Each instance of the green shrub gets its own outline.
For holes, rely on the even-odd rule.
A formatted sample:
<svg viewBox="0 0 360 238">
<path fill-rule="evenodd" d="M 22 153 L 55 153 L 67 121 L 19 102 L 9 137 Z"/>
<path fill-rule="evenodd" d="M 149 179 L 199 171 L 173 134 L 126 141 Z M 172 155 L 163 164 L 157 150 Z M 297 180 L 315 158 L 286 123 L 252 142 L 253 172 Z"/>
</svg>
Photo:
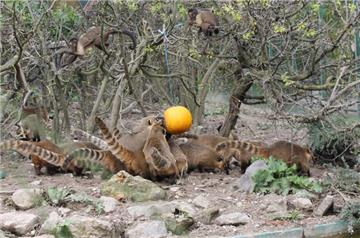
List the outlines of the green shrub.
<svg viewBox="0 0 360 238">
<path fill-rule="evenodd" d="M 259 170 L 252 178 L 255 184 L 254 192 L 266 194 L 269 193 L 274 193 L 286 195 L 286 194 L 293 193 L 298 190 L 303 189 L 309 190 L 315 192 L 321 192 L 322 188 L 320 184 L 316 182 L 312 182 L 308 177 L 298 176 L 297 173 L 296 165 L 289 167 L 283 161 L 274 159 L 275 158 L 270 157 L 267 161 L 268 168 L 265 170 Z"/>
<path fill-rule="evenodd" d="M 360 196 L 360 173 L 357 172 L 351 169 L 340 168 L 336 168 L 331 170 L 332 173 L 325 177 L 324 182 L 330 184 L 334 188 L 343 192 L 344 193 L 354 196 Z"/>
<path fill-rule="evenodd" d="M 64 204 L 65 204 L 65 198 L 71 194 L 71 191 L 67 189 L 54 187 L 51 187 L 47 189 L 47 195 L 50 202 L 52 204 L 56 206 L 60 206 Z"/>
<path fill-rule="evenodd" d="M 336 162 L 344 166 L 354 166 L 356 162 L 356 154 L 359 152 L 354 150 L 354 146 L 356 142 L 360 137 L 360 130 L 355 128 L 352 132 L 334 128 L 343 128 L 350 127 L 351 124 L 354 123 L 354 119 L 350 117 L 333 116 L 328 119 L 328 121 L 321 121 L 316 123 L 310 124 L 309 129 L 309 141 L 310 147 L 316 157 L 319 158 L 324 159 L 329 162 L 329 161 Z"/>
<path fill-rule="evenodd" d="M 349 202 L 345 204 L 346 205 L 342 208 L 340 216 L 342 220 L 346 221 L 351 227 L 353 230 L 356 229 L 360 229 L 360 202 Z"/>
</svg>

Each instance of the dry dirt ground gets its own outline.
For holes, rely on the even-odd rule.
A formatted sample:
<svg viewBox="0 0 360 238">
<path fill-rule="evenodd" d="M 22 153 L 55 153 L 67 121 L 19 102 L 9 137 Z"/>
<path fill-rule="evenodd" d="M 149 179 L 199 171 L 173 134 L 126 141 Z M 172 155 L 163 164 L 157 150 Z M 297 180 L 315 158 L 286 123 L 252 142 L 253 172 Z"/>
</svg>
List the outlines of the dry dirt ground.
<svg viewBox="0 0 360 238">
<path fill-rule="evenodd" d="M 292 221 L 282 221 L 269 219 L 261 204 L 267 196 L 252 194 L 246 194 L 232 191 L 228 185 L 241 176 L 239 169 L 235 168 L 228 175 L 224 174 L 202 173 L 194 172 L 184 179 L 181 184 L 170 185 L 166 184 L 159 184 L 169 192 L 169 200 L 183 200 L 189 202 L 200 194 L 207 198 L 211 203 L 211 207 L 219 207 L 222 214 L 229 212 L 243 212 L 249 215 L 252 221 L 246 225 L 234 226 L 227 226 L 195 224 L 189 234 L 190 237 L 226 236 L 277 230 L 311 224 L 325 223 L 338 219 L 335 215 L 328 216 L 320 218 L 313 216 L 311 211 L 300 211 L 304 215 L 303 219 Z M 29 160 L 22 158 L 13 152 L 2 153 L 0 169 L 6 171 L 7 177 L 1 180 L 1 200 L 0 213 L 15 209 L 6 202 L 12 191 L 21 188 L 33 187 L 34 181 L 40 181 L 38 187 L 46 188 L 51 187 L 65 187 L 91 196 L 100 197 L 100 190 L 99 185 L 102 181 L 99 174 L 95 174 L 94 178 L 74 177 L 70 174 L 58 174 L 51 176 L 36 176 Z M 267 121 L 264 117 L 263 109 L 255 109 L 244 106 L 241 111 L 239 121 L 234 132 L 242 139 L 262 140 L 268 143 L 278 139 L 286 139 L 302 144 L 306 143 L 306 128 L 300 128 L 292 127 L 283 123 Z M 129 201 L 123 201 L 114 213 L 98 216 L 115 221 L 121 221 L 129 225 L 133 220 L 127 212 L 125 208 L 135 204 Z M 212 115 L 206 116 L 201 132 L 215 133 L 215 129 L 223 119 L 223 115 Z M 36 213 L 44 220 L 51 211 L 59 209 L 48 205 L 43 207 L 33 208 L 30 212 Z M 94 211 L 89 211 L 87 205 L 70 207 L 87 215 L 97 216 Z M 140 114 L 131 114 L 123 118 L 125 126 L 131 125 L 130 121 L 140 118 Z M 312 174 L 317 178 L 321 178 L 327 169 L 318 167 L 311 170 Z M 335 206 L 339 208 L 344 204 L 339 195 L 334 194 L 336 199 Z M 314 208 L 321 201 L 314 201 Z"/>
</svg>

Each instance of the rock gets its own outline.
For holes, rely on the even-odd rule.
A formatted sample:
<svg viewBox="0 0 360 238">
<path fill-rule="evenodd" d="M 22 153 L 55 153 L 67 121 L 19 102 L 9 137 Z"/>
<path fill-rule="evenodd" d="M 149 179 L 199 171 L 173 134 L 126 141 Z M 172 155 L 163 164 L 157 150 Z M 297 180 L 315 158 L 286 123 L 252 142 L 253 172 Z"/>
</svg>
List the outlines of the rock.
<svg viewBox="0 0 360 238">
<path fill-rule="evenodd" d="M 6 213 L 0 214 L 0 229 L 4 230 L 9 231 L 18 235 L 23 235 L 29 232 L 34 229 L 34 228 L 39 222 L 39 217 L 35 215 L 29 213 L 23 212 L 10 212 Z"/>
<path fill-rule="evenodd" d="M 0 170 L 0 179 L 4 179 L 7 175 L 5 171 L 4 170 Z"/>
<path fill-rule="evenodd" d="M 202 208 L 208 208 L 210 205 L 210 201 L 205 197 L 202 195 L 197 196 L 193 201 L 192 201 L 194 205 Z"/>
<path fill-rule="evenodd" d="M 164 222 L 162 221 L 147 221 L 140 223 L 136 224 L 128 229 L 125 233 L 125 237 L 128 238 L 160 238 L 167 237 L 168 233 Z"/>
<path fill-rule="evenodd" d="M 42 180 L 36 180 L 32 182 L 29 184 L 33 186 L 38 186 L 42 184 Z"/>
<path fill-rule="evenodd" d="M 210 224 L 213 219 L 217 216 L 219 215 L 219 208 L 208 208 L 203 210 L 198 214 L 195 216 L 195 220 L 204 224 Z"/>
<path fill-rule="evenodd" d="M 120 237 L 121 230 L 116 229 L 115 224 L 108 221 L 103 220 L 95 218 L 78 215 L 74 215 L 66 219 L 68 222 L 68 226 L 70 230 L 74 237 L 79 238 L 89 238 L 108 237 L 115 238 Z"/>
<path fill-rule="evenodd" d="M 139 202 L 153 200 L 158 200 L 165 199 L 166 195 L 166 192 L 156 184 L 139 176 L 133 176 L 128 173 L 124 171 L 120 171 L 109 180 L 106 182 L 102 183 L 101 188 L 101 192 L 103 195 L 110 196 L 116 198 L 123 197 L 135 202 Z"/>
<path fill-rule="evenodd" d="M 306 190 L 303 189 L 298 191 L 292 196 L 295 197 L 305 198 L 312 199 L 318 199 L 319 197 L 318 195 L 310 192 Z"/>
<path fill-rule="evenodd" d="M 180 187 L 170 187 L 169 191 L 174 192 L 178 192 L 180 189 Z"/>
<path fill-rule="evenodd" d="M 166 227 L 169 232 L 170 230 L 173 234 L 178 235 L 182 235 L 188 232 L 190 227 L 194 224 L 194 219 L 186 214 L 185 213 L 180 214 L 182 213 L 176 215 L 172 214 L 166 214 L 162 215 L 160 219 L 165 222 Z"/>
<path fill-rule="evenodd" d="M 219 225 L 235 225 L 246 224 L 251 221 L 251 220 L 248 215 L 243 213 L 237 212 L 233 213 L 232 213 L 221 215 L 217 218 L 215 219 L 215 223 Z"/>
<path fill-rule="evenodd" d="M 6 238 L 6 235 L 4 231 L 0 230 L 0 238 Z"/>
<path fill-rule="evenodd" d="M 322 201 L 316 210 L 315 209 L 314 215 L 319 216 L 324 216 L 327 212 L 333 208 L 334 204 L 334 197 L 329 195 L 327 195 Z"/>
<path fill-rule="evenodd" d="M 117 206 L 119 205 L 119 203 L 116 199 L 111 197 L 101 196 L 99 200 L 102 202 L 104 212 L 107 213 L 109 213 L 115 211 Z"/>
<path fill-rule="evenodd" d="M 40 229 L 39 234 L 53 233 L 57 226 L 63 224 L 65 220 L 61 217 L 59 215 L 57 212 L 53 211 L 54 212 L 51 212 L 46 220 L 45 220 Z"/>
<path fill-rule="evenodd" d="M 274 217 L 281 216 L 287 214 L 287 201 L 286 197 L 281 196 L 276 194 L 269 194 L 265 196 L 262 202 L 263 203 L 262 208 L 266 214 L 271 215 L 269 216 Z"/>
<path fill-rule="evenodd" d="M 150 217 L 156 214 L 161 215 L 161 214 L 170 213 L 174 213 L 176 208 L 177 209 L 184 212 L 185 212 L 191 216 L 195 215 L 196 211 L 192 206 L 192 205 L 185 202 L 179 201 L 162 202 L 158 201 L 160 202 L 145 202 L 141 204 L 133 206 L 127 208 L 127 210 L 132 216 L 136 218 L 141 216 Z"/>
<path fill-rule="evenodd" d="M 29 237 L 21 237 L 24 238 L 55 238 L 55 236 L 47 234 L 44 234 L 44 235 Z"/>
<path fill-rule="evenodd" d="M 17 207 L 20 209 L 25 210 L 29 209 L 33 207 L 41 205 L 43 201 L 42 192 L 44 192 L 40 189 L 17 189 L 13 194 L 11 198 L 15 205 Z"/>
<path fill-rule="evenodd" d="M 294 208 L 307 210 L 311 209 L 313 204 L 312 203 L 310 199 L 306 198 L 296 198 L 292 200 L 290 200 L 290 204 L 291 204 L 296 207 Z"/>
<path fill-rule="evenodd" d="M 257 171 L 262 170 L 267 168 L 266 162 L 262 160 L 257 160 L 249 166 L 246 170 L 246 171 L 241 177 L 231 184 L 232 190 L 238 190 L 244 192 L 252 193 L 254 190 L 255 185 L 252 179 L 252 177 Z"/>
<path fill-rule="evenodd" d="M 60 207 L 59 209 L 58 207 L 58 211 L 60 215 L 60 216 L 64 217 L 70 214 L 71 213 L 71 209 L 67 208 Z"/>
</svg>

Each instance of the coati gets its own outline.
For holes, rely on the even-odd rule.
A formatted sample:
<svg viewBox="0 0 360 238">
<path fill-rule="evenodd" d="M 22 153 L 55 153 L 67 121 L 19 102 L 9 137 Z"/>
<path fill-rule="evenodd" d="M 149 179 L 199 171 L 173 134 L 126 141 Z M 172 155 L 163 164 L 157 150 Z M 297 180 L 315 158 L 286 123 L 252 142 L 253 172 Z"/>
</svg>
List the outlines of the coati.
<svg viewBox="0 0 360 238">
<path fill-rule="evenodd" d="M 172 160 L 165 157 L 164 156 L 164 151 L 169 152 L 166 148 L 166 144 L 161 146 L 155 142 L 159 132 L 163 133 L 163 128 L 157 123 L 154 124 L 150 121 L 147 122 L 148 126 L 144 126 L 142 131 L 134 134 L 136 136 L 141 135 L 141 138 L 137 137 L 139 141 L 133 139 L 138 145 L 132 145 L 133 148 L 139 148 L 137 149 L 128 149 L 125 145 L 121 144 L 109 130 L 105 124 L 100 118 L 96 117 L 95 120 L 96 125 L 100 128 L 105 140 L 109 147 L 109 150 L 113 153 L 115 157 L 122 161 L 126 168 L 127 172 L 133 175 L 139 175 L 145 178 L 154 179 L 160 179 L 164 177 L 174 177 L 177 173 L 176 169 L 172 166 L 168 167 L 171 169 L 166 169 L 167 162 Z M 149 168 L 149 164 L 144 157 L 153 156 L 158 170 L 154 173 L 155 168 Z M 145 134 L 146 138 L 143 144 L 141 143 Z M 124 139 L 123 135 L 120 139 Z M 165 167 L 158 169 L 164 165 Z M 155 139 L 153 144 L 152 139 Z M 150 148 L 157 148 L 154 150 Z M 144 153 L 151 153 L 145 155 Z M 144 147 L 146 151 L 143 151 Z M 166 161 L 162 160 L 166 158 Z"/>
<path fill-rule="evenodd" d="M 180 146 L 176 143 L 175 139 L 172 139 L 172 138 L 168 140 L 168 144 L 170 148 L 170 150 L 173 155 L 175 159 L 177 168 L 179 172 L 180 178 L 181 178 L 185 175 L 188 170 L 188 165 L 187 158 L 183 151 L 181 150 Z"/>
<path fill-rule="evenodd" d="M 17 140 L 8 140 L 0 143 L 0 150 L 14 150 L 18 152 L 31 159 L 35 169 L 35 173 L 40 176 L 41 170 L 45 166 L 47 174 L 52 174 L 61 170 L 66 172 L 70 172 L 76 175 L 81 175 L 83 171 L 84 167 L 78 167 L 75 163 L 70 163 L 64 164 L 66 157 L 66 155 L 76 149 L 81 148 L 100 149 L 93 144 L 89 142 L 74 142 L 68 143 L 58 146 L 51 142 L 47 140 L 43 140 L 39 142 L 32 142 Z"/>
<path fill-rule="evenodd" d="M 33 156 L 38 156 L 31 159 L 34 163 L 35 170 L 37 174 L 40 173 L 41 168 L 44 166 L 48 169 L 47 165 L 51 164 L 50 169 L 48 172 L 52 173 L 56 171 L 54 167 L 60 168 L 62 167 L 65 157 L 63 153 L 57 153 L 51 150 L 61 151 L 61 149 L 49 141 L 31 142 L 27 141 L 15 140 L 8 140 L 0 143 L 0 150 L 14 150 L 28 157 Z M 77 175 L 81 174 L 83 169 L 74 167 L 70 163 L 68 168 L 61 168 L 65 171 L 70 171 Z M 44 149 L 44 147 L 48 148 L 53 150 Z"/>
<path fill-rule="evenodd" d="M 118 141 L 109 130 L 103 121 L 99 117 L 95 117 L 95 122 L 98 127 L 103 135 L 103 137 L 108 146 L 111 153 L 125 165 L 126 171 L 133 175 L 139 175 L 145 178 L 150 178 L 150 173 L 148 165 L 145 160 L 144 155 L 142 151 L 142 146 L 136 150 L 132 150 L 127 148 Z M 143 130 L 147 132 L 147 129 Z"/>
<path fill-rule="evenodd" d="M 213 33 L 218 35 L 219 31 L 219 25 L 217 17 L 209 10 L 199 10 L 195 8 L 192 8 L 188 10 L 188 18 L 189 24 L 190 26 L 195 25 L 199 28 L 199 33 L 203 32 L 205 36 L 212 36 Z"/>
<path fill-rule="evenodd" d="M 226 141 L 228 142 L 223 142 L 217 145 L 216 151 L 221 154 L 227 153 L 228 149 L 236 149 L 241 159 L 242 166 L 247 167 L 250 162 L 249 154 L 259 156 L 264 158 L 268 158 L 272 156 L 277 159 L 279 159 L 290 165 L 296 164 L 298 169 L 303 173 L 310 176 L 309 167 L 310 169 L 310 163 L 312 160 L 312 154 L 309 149 L 304 148 L 296 144 L 286 141 L 279 141 L 267 147 L 263 146 L 257 146 L 253 144 L 248 142 L 236 141 Z M 245 158 L 241 155 L 246 154 Z"/>
<path fill-rule="evenodd" d="M 36 114 L 30 114 L 24 118 L 17 124 L 18 128 L 17 133 L 18 138 L 22 140 L 35 141 L 39 141 L 45 139 L 46 139 L 46 126 L 40 117 Z"/>
<path fill-rule="evenodd" d="M 178 136 L 176 137 L 182 137 L 189 138 L 189 142 L 197 143 L 208 147 L 215 151 L 218 144 L 229 140 L 228 138 L 217 135 L 208 134 L 204 134 L 198 135 L 186 133 Z M 229 164 L 232 156 L 236 157 L 238 155 L 231 149 L 222 154 L 222 156 L 227 164 Z"/>
<path fill-rule="evenodd" d="M 108 148 L 106 142 L 101 139 L 86 132 L 80 129 L 74 129 L 73 132 L 73 138 L 77 140 L 84 141 L 89 141 L 91 142 L 103 150 L 107 150 Z"/>
<path fill-rule="evenodd" d="M 114 174 L 122 170 L 126 169 L 123 163 L 119 160 L 108 150 L 100 150 L 85 148 L 80 148 L 67 155 L 64 162 L 63 167 L 68 167 L 68 164 L 73 163 L 76 167 L 85 168 L 91 168 L 95 164 L 99 164 L 109 171 Z"/>
<path fill-rule="evenodd" d="M 126 30 L 119 30 L 112 28 L 104 29 L 102 35 L 103 37 L 101 41 L 101 27 L 97 26 L 91 27 L 77 39 L 78 38 L 73 38 L 70 40 L 69 49 L 63 49 L 56 54 L 68 53 L 74 56 L 65 60 L 64 64 L 61 62 L 61 67 L 65 67 L 75 61 L 78 56 L 84 56 L 87 49 L 94 46 L 101 50 L 105 50 L 103 49 L 102 42 L 106 48 L 109 45 L 108 40 L 110 35 L 118 33 L 124 34 L 130 37 L 132 41 L 132 45 L 129 49 L 135 50 L 136 46 L 136 42 L 135 35 L 133 32 Z"/>
<path fill-rule="evenodd" d="M 143 151 L 145 159 L 149 166 L 150 173 L 154 178 L 154 179 L 158 178 L 169 177 L 179 177 L 179 171 L 174 156 L 171 152 L 170 148 L 165 137 L 166 131 L 160 124 L 161 122 L 157 124 L 152 124 L 150 130 L 148 137 L 144 145 Z"/>
<path fill-rule="evenodd" d="M 14 124 L 18 126 L 17 133 L 20 139 L 24 140 L 39 141 L 46 138 L 46 134 L 45 132 L 47 127 L 46 125 L 49 121 L 48 111 L 47 111 L 46 107 L 42 106 L 29 106 L 27 101 L 29 97 L 32 93 L 32 91 L 29 91 L 24 98 L 21 108 L 20 115 L 18 121 Z"/>
<path fill-rule="evenodd" d="M 218 170 L 228 172 L 227 164 L 222 156 L 212 149 L 210 147 L 189 141 L 188 142 L 180 144 L 179 145 L 181 149 L 186 156 L 188 164 L 188 170 L 191 171 L 197 169 L 202 172 L 203 171 L 214 171 Z"/>
</svg>

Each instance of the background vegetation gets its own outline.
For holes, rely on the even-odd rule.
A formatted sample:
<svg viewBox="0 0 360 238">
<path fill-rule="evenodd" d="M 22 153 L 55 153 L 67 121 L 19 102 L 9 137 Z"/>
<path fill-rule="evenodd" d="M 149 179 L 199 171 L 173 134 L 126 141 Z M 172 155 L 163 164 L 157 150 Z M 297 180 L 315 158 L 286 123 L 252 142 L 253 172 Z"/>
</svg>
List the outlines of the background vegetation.
<svg viewBox="0 0 360 238">
<path fill-rule="evenodd" d="M 220 132 L 226 136 L 237 122 L 240 107 L 242 103 L 253 105 L 260 104 L 272 110 L 266 117 L 275 121 L 286 121 L 298 126 L 308 126 L 310 130 L 310 143 L 315 153 L 327 159 L 344 161 L 357 159 L 353 156 L 358 153 L 360 72 L 359 11 L 358 1 L 297 1 L 241 0 L 225 2 L 209 1 L 97 1 L 28 1 L 6 0 L 1 3 L 1 104 L 1 125 L 3 138 L 11 136 L 11 129 L 18 116 L 18 108 L 25 94 L 30 90 L 34 91 L 38 102 L 48 107 L 53 117 L 53 139 L 58 141 L 69 136 L 71 127 L 80 127 L 91 132 L 94 128 L 93 122 L 96 113 L 111 119 L 111 126 L 117 125 L 123 114 L 137 108 L 145 115 L 151 112 L 154 104 L 160 106 L 182 104 L 190 108 L 193 114 L 193 123 L 195 127 L 202 124 L 205 110 L 205 101 L 209 92 L 225 94 L 229 107 L 220 112 L 226 116 Z M 59 59 L 58 50 L 66 46 L 71 38 L 78 37 L 93 25 L 133 30 L 138 38 L 136 51 L 129 50 L 130 41 L 125 37 L 113 36 L 106 53 L 93 47 L 87 54 L 66 67 L 60 67 L 66 56 Z M 219 17 L 221 30 L 219 35 L 212 37 L 197 34 L 197 29 L 188 27 L 186 10 L 192 7 L 209 8 Z"/>
</svg>

